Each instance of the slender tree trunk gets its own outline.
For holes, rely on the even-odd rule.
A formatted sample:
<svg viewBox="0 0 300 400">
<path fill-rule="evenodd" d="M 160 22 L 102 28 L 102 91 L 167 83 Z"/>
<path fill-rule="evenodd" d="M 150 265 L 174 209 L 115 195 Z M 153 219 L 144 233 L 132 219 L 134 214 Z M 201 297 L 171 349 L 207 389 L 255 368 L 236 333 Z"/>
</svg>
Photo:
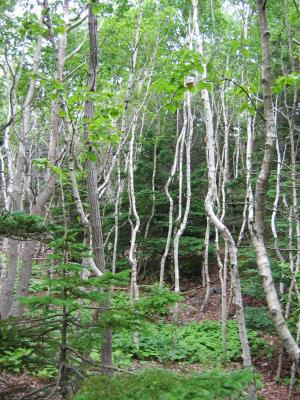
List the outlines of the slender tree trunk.
<svg viewBox="0 0 300 400">
<path fill-rule="evenodd" d="M 96 165 L 92 160 L 88 159 L 87 162 L 87 189 L 90 215 L 89 220 L 91 226 L 93 254 L 96 266 L 102 272 L 106 271 L 105 262 L 102 228 L 100 211 L 97 190 L 97 185 L 98 179 Z M 89 5 L 89 15 L 88 19 L 89 31 L 89 41 L 90 50 L 89 67 L 88 80 L 87 84 L 90 92 L 96 92 L 97 84 L 98 56 L 98 47 L 97 22 L 97 18 L 93 11 L 92 2 Z M 112 365 L 112 333 L 110 329 L 105 329 L 102 335 L 101 358 L 102 365 Z M 85 101 L 84 112 L 85 123 L 84 126 L 84 137 L 88 145 L 88 149 L 90 152 L 94 152 L 94 147 L 89 135 L 88 121 L 92 119 L 94 111 L 94 104 L 92 100 L 88 99 Z"/>
<path fill-rule="evenodd" d="M 190 210 L 190 206 L 192 193 L 191 188 L 191 147 L 193 131 L 193 119 L 191 109 L 191 93 L 187 91 L 185 95 L 184 110 L 184 125 L 187 125 L 188 136 L 184 135 L 182 138 L 182 143 L 186 145 L 186 203 L 183 217 L 179 227 L 175 234 L 174 241 L 174 264 L 175 286 L 175 292 L 180 292 L 179 263 L 179 242 L 182 235 L 186 227 L 187 222 Z M 178 222 L 180 221 L 182 212 L 182 195 L 179 201 L 179 206 Z M 180 165 L 182 165 L 182 156 L 180 156 L 181 160 Z M 179 191 L 182 192 L 182 187 L 179 187 Z"/>
<path fill-rule="evenodd" d="M 264 240 L 265 218 L 265 200 L 269 178 L 271 171 L 274 152 L 276 145 L 276 134 L 272 103 L 271 94 L 271 71 L 269 41 L 269 35 L 266 16 L 265 0 L 257 0 L 259 16 L 259 23 L 261 35 L 261 43 L 263 59 L 263 76 L 262 81 L 264 105 L 264 114 L 266 122 L 266 138 L 264 154 L 260 172 L 257 180 L 255 194 L 255 211 L 254 220 L 249 219 L 252 242 L 256 252 L 258 269 L 263 279 L 263 285 L 268 305 L 277 333 L 284 344 L 288 354 L 298 367 L 299 366 L 300 350 L 289 329 L 285 321 L 274 283 L 270 264 Z"/>
<path fill-rule="evenodd" d="M 153 169 L 151 182 L 152 198 L 152 202 L 151 211 L 148 219 L 147 222 L 145 230 L 144 239 L 148 237 L 150 226 L 155 213 L 155 203 L 156 199 L 155 192 L 155 182 L 157 166 L 157 139 L 155 139 L 153 154 Z"/>
<path fill-rule="evenodd" d="M 165 265 L 168 254 L 169 254 L 172 236 L 173 228 L 173 221 L 174 201 L 170 193 L 169 189 L 172 182 L 174 178 L 176 172 L 178 160 L 179 150 L 181 142 L 185 134 L 187 127 L 187 119 L 184 119 L 183 125 L 180 134 L 177 139 L 176 144 L 173 163 L 171 170 L 164 189 L 169 202 L 168 225 L 168 230 L 165 248 L 164 252 L 161 259 L 160 268 L 160 287 L 162 287 L 164 282 Z M 178 113 L 177 111 L 177 124 L 178 122 Z"/>
<path fill-rule="evenodd" d="M 134 222 L 131 221 L 131 234 L 129 254 L 129 260 L 131 267 L 131 298 L 136 301 L 139 299 L 139 290 L 137 280 L 137 237 L 140 227 L 140 218 L 137 209 L 135 192 L 134 179 L 134 155 L 135 133 L 137 125 L 137 114 L 135 110 L 134 119 L 132 124 L 131 137 L 129 147 L 129 154 L 128 173 L 129 177 L 128 184 L 128 188 L 130 200 L 130 210 L 134 218 Z"/>
<path fill-rule="evenodd" d="M 37 40 L 36 48 L 33 60 L 32 73 L 33 78 L 30 80 L 23 108 L 23 117 L 21 133 L 19 141 L 18 151 L 14 168 L 11 185 L 9 185 L 9 195 L 11 198 L 11 207 L 12 211 L 18 211 L 22 210 L 23 190 L 23 181 L 26 162 L 26 154 L 31 126 L 32 102 L 34 97 L 35 91 L 36 74 L 39 67 L 42 44 L 42 38 L 40 35 Z M 14 295 L 15 281 L 17 274 L 17 268 L 19 248 L 19 243 L 15 240 L 9 239 L 8 244 L 8 263 L 7 274 L 1 286 L 0 301 L 0 312 L 1 318 L 6 318 L 10 313 L 13 303 Z"/>
<path fill-rule="evenodd" d="M 121 181 L 121 177 L 120 164 L 118 161 L 118 176 L 117 185 L 118 185 L 116 197 L 115 201 L 114 220 L 114 244 L 113 248 L 112 267 L 112 273 L 116 273 L 117 252 L 118 247 L 119 227 L 119 216 L 121 204 L 121 197 L 123 190 L 124 182 L 123 178 Z"/>
<path fill-rule="evenodd" d="M 18 298 L 26 296 L 28 294 L 32 273 L 32 265 L 38 241 L 34 240 L 30 240 L 25 243 L 22 255 L 22 262 L 16 295 L 16 299 L 13 304 L 10 314 L 15 316 L 19 316 L 24 312 L 24 307 L 19 303 Z M 48 1 L 44 0 L 44 6 L 45 18 L 47 21 L 49 36 L 54 52 L 56 64 L 56 78 L 58 82 L 63 83 L 63 73 L 66 56 L 67 38 L 67 24 L 68 18 L 69 0 L 64 0 L 63 6 L 64 18 L 64 32 L 58 45 L 56 40 L 54 34 Z M 38 215 L 43 215 L 45 206 L 53 195 L 57 178 L 55 173 L 48 167 L 46 181 L 44 186 L 37 196 L 33 196 L 33 200 L 30 212 Z M 48 159 L 54 166 L 56 163 L 59 132 L 59 111 L 62 100 L 58 97 L 53 101 L 51 109 L 51 132 L 49 142 Z"/>
<path fill-rule="evenodd" d="M 201 312 L 204 312 L 206 306 L 209 298 L 210 292 L 210 277 L 209 272 L 208 255 L 209 249 L 210 229 L 210 221 L 208 217 L 207 218 L 207 222 L 205 235 L 204 244 L 205 248 L 204 253 L 203 263 L 202 270 L 204 272 L 203 277 L 203 283 L 205 280 L 206 291 L 204 299 L 201 308 Z"/>
<path fill-rule="evenodd" d="M 151 211 L 146 224 L 144 235 L 144 241 L 147 239 L 152 221 L 155 214 L 156 203 L 155 184 L 156 175 L 157 167 L 157 146 L 158 140 L 156 137 L 155 140 L 153 154 L 153 166 L 151 183 L 152 197 L 152 202 Z M 144 257 L 146 258 L 140 260 L 138 268 L 139 272 L 143 265 L 143 270 L 145 271 L 147 265 L 148 257 Z M 158 129 L 160 133 L 160 126 L 159 125 Z"/>
<path fill-rule="evenodd" d="M 215 139 L 211 106 L 209 95 L 207 89 L 202 89 L 202 96 L 204 107 L 205 123 L 206 127 L 208 174 L 208 190 L 205 202 L 205 210 L 211 222 L 219 231 L 223 237 L 224 241 L 227 242 L 231 269 L 232 284 L 234 293 L 237 319 L 242 349 L 244 365 L 248 369 L 253 370 L 250 351 L 245 323 L 241 292 L 240 282 L 238 274 L 237 248 L 234 240 L 228 229 L 217 216 L 214 211 L 214 205 L 216 197 L 216 189 L 217 191 L 216 178 L 215 147 Z M 198 0 L 193 0 L 193 20 L 196 48 L 199 54 L 203 55 L 203 46 L 198 23 Z M 251 400 L 256 400 L 256 390 L 255 383 L 253 382 L 248 385 L 248 398 Z M 204 72 L 201 79 L 206 79 L 206 65 L 204 63 Z"/>
<path fill-rule="evenodd" d="M 239 175 L 239 170 L 240 154 L 241 142 L 240 144 L 241 139 L 240 126 L 240 122 L 238 122 L 238 126 L 236 128 L 236 142 L 235 147 L 236 151 L 235 156 L 235 165 L 234 174 L 234 178 L 237 179 Z"/>
<path fill-rule="evenodd" d="M 276 185 L 276 193 L 275 198 L 273 204 L 273 210 L 271 220 L 271 227 L 272 233 L 274 240 L 274 245 L 276 254 L 281 264 L 283 264 L 285 260 L 278 246 L 278 238 L 276 224 L 276 219 L 280 201 L 281 193 L 281 179 L 283 164 L 285 157 L 286 146 L 285 145 L 283 153 L 281 156 L 278 134 L 277 135 L 276 142 L 277 158 L 277 162 Z M 284 283 L 280 280 L 279 287 L 279 293 L 282 295 L 284 292 Z M 277 108 L 277 100 L 276 102 L 276 110 Z M 277 126 L 276 128 L 276 134 L 277 132 Z M 277 116 L 277 110 L 276 113 Z"/>
</svg>

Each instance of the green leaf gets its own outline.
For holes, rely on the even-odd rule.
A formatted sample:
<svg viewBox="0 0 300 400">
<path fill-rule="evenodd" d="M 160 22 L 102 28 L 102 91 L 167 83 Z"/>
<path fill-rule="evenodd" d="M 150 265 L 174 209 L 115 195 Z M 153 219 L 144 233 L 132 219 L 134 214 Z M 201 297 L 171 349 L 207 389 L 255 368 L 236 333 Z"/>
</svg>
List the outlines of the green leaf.
<svg viewBox="0 0 300 400">
<path fill-rule="evenodd" d="M 200 81 L 197 85 L 197 90 L 199 91 L 206 90 L 210 92 L 212 91 L 212 83 L 210 82 L 204 81 Z"/>
<path fill-rule="evenodd" d="M 89 159 L 91 161 L 96 162 L 97 160 L 97 156 L 95 152 L 87 150 L 85 153 L 87 159 Z"/>
<path fill-rule="evenodd" d="M 59 110 L 58 114 L 60 118 L 63 118 L 67 116 L 67 113 L 63 110 Z"/>
</svg>

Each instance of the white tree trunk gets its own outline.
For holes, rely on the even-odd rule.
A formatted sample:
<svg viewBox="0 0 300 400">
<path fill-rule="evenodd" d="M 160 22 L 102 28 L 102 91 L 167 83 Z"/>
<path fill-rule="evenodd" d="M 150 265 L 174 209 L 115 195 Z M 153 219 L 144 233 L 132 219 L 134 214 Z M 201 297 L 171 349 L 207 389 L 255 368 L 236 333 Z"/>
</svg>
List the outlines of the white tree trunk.
<svg viewBox="0 0 300 400">
<path fill-rule="evenodd" d="M 209 95 L 207 89 L 202 89 L 202 96 L 204 107 L 205 123 L 206 127 L 208 174 L 208 190 L 205 202 L 205 210 L 212 224 L 218 229 L 224 240 L 228 245 L 229 256 L 231 268 L 232 283 L 234 294 L 237 319 L 242 349 L 244 365 L 247 369 L 253 370 L 250 351 L 245 323 L 238 270 L 237 251 L 236 245 L 232 236 L 228 229 L 216 215 L 214 211 L 214 205 L 216 197 L 216 189 L 217 191 L 216 178 L 215 147 L 215 142 L 212 113 Z M 198 23 L 198 0 L 193 0 L 193 21 L 196 49 L 203 57 L 203 46 Z M 256 388 L 254 382 L 248 385 L 248 397 L 252 400 L 256 399 Z M 204 72 L 201 79 L 206 79 L 206 65 L 204 63 Z"/>
<path fill-rule="evenodd" d="M 182 140 L 185 135 L 187 127 L 187 120 L 188 119 L 184 118 L 183 125 L 180 134 L 177 139 L 174 155 L 174 158 L 171 170 L 164 189 L 169 202 L 168 225 L 168 231 L 165 248 L 164 252 L 161 259 L 160 268 L 160 287 L 162 287 L 164 282 L 164 276 L 165 266 L 166 260 L 170 250 L 173 228 L 173 218 L 174 202 L 172 197 L 169 191 L 170 186 L 174 178 L 176 172 L 180 145 Z M 177 121 L 178 119 L 178 112 L 177 114 Z"/>
<path fill-rule="evenodd" d="M 26 160 L 26 154 L 31 126 L 32 103 L 35 92 L 36 74 L 39 67 L 42 44 L 42 38 L 40 35 L 37 40 L 35 53 L 34 54 L 32 68 L 32 74 L 33 78 L 31 78 L 24 103 L 23 110 L 23 116 L 21 132 L 19 140 L 19 144 L 17 153 L 16 162 L 13 168 L 12 181 L 8 188 L 9 192 L 8 193 L 11 199 L 11 207 L 12 211 L 18 211 L 22 210 L 23 190 L 23 183 Z M 19 247 L 18 241 L 10 239 L 8 245 L 9 262 L 7 270 L 7 274 L 0 288 L 3 292 L 0 292 L 0 312 L 1 318 L 6 318 L 10 313 L 13 302 L 14 294 L 15 281 L 17 273 L 17 267 Z"/>
<path fill-rule="evenodd" d="M 261 37 L 261 41 L 263 60 L 263 80 L 262 80 L 264 104 L 264 114 L 266 122 L 266 138 L 264 155 L 259 175 L 256 183 L 255 200 L 255 211 L 254 220 L 250 220 L 250 227 L 252 242 L 256 252 L 258 269 L 263 279 L 263 285 L 268 305 L 277 333 L 284 344 L 288 354 L 298 367 L 300 358 L 300 350 L 289 329 L 285 321 L 272 276 L 272 272 L 264 240 L 265 216 L 265 200 L 268 182 L 271 171 L 274 152 L 276 144 L 276 134 L 272 103 L 270 77 L 271 73 L 269 41 L 269 35 L 266 17 L 265 0 L 257 0 Z"/>
<path fill-rule="evenodd" d="M 191 198 L 192 194 L 191 187 L 191 148 L 193 132 L 193 118 L 191 108 L 191 93 L 187 91 L 185 94 L 184 109 L 184 125 L 187 124 L 187 135 L 182 137 L 182 143 L 184 143 L 185 136 L 186 136 L 185 144 L 186 148 L 186 201 L 184 213 L 182 220 L 174 238 L 174 264 L 175 286 L 175 292 L 180 292 L 179 264 L 179 242 L 182 235 L 186 227 L 189 214 L 190 210 Z M 183 198 L 179 199 L 180 204 L 178 218 L 178 222 L 180 221 L 182 212 L 182 199 Z M 182 192 L 182 181 L 180 189 L 179 187 L 180 192 Z M 181 160 L 180 165 L 182 165 L 182 156 L 180 155 Z"/>
<path fill-rule="evenodd" d="M 207 303 L 209 298 L 210 292 L 210 277 L 209 273 L 208 256 L 209 249 L 210 229 L 210 221 L 208 217 L 207 218 L 207 223 L 205 235 L 204 245 L 205 247 L 203 260 L 202 273 L 203 279 L 202 279 L 204 284 L 201 286 L 205 287 L 206 285 L 206 291 L 204 299 L 201 308 L 201 312 L 204 312 Z"/>
<path fill-rule="evenodd" d="M 137 280 L 137 242 L 136 244 L 137 237 L 140 227 L 140 219 L 137 210 L 135 193 L 134 180 L 134 155 L 135 133 L 137 125 L 137 115 L 135 111 L 134 120 L 132 126 L 131 134 L 131 138 L 129 146 L 129 154 L 128 173 L 129 177 L 128 186 L 130 201 L 130 206 L 135 222 L 131 222 L 131 237 L 129 253 L 129 260 L 131 267 L 132 271 L 131 276 L 131 293 L 134 300 L 139 300 L 139 290 Z"/>
</svg>

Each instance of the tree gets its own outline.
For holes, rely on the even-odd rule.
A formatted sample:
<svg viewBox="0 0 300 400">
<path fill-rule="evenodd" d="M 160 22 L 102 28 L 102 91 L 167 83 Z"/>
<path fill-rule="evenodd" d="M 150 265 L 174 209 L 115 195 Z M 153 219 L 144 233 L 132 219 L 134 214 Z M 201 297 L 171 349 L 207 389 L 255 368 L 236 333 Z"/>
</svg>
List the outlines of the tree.
<svg viewBox="0 0 300 400">
<path fill-rule="evenodd" d="M 256 185 L 255 196 L 255 201 L 254 218 L 249 221 L 253 246 L 256 252 L 258 269 L 262 278 L 268 306 L 278 334 L 285 346 L 288 353 L 297 366 L 299 363 L 299 358 L 300 350 L 285 322 L 273 279 L 272 275 L 271 268 L 264 241 L 265 219 L 265 202 L 267 187 L 272 166 L 274 152 L 276 144 L 276 133 L 272 102 L 271 87 L 271 71 L 269 41 L 269 35 L 266 14 L 266 2 L 258 0 L 257 4 L 259 16 L 259 23 L 261 35 L 261 42 L 263 61 L 263 71 L 262 80 L 263 90 L 264 112 L 266 127 L 266 138 L 264 156 Z"/>
</svg>

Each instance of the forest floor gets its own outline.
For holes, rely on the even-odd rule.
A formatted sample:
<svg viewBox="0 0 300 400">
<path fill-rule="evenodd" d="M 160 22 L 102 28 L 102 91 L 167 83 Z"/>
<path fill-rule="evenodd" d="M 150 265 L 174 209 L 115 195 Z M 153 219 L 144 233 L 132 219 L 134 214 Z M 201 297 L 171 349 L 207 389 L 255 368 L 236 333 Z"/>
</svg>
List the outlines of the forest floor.
<svg viewBox="0 0 300 400">
<path fill-rule="evenodd" d="M 201 287 L 192 287 L 190 282 L 182 287 L 184 296 L 184 300 L 181 306 L 181 310 L 179 314 L 179 322 L 183 324 L 193 321 L 214 320 L 221 320 L 221 294 L 215 293 L 211 294 L 206 308 L 204 312 L 200 312 L 201 302 L 205 295 L 205 289 Z M 275 336 L 264 334 L 264 337 L 275 351 L 272 353 L 277 355 L 272 359 L 267 360 L 261 357 L 256 357 L 253 361 L 256 371 L 262 375 L 263 387 L 259 392 L 263 399 L 270 400 L 288 400 L 288 386 L 284 383 L 276 383 L 275 378 L 277 363 L 277 357 L 279 346 L 278 340 Z M 0 400 L 21 400 L 23 396 L 31 390 L 37 389 L 44 386 L 50 382 L 43 379 L 30 376 L 24 373 L 12 374 L 5 373 L 0 371 Z M 187 370 L 204 371 L 203 365 L 199 364 L 185 365 L 173 363 L 170 369 L 177 370 Z M 283 378 L 288 377 L 290 373 L 290 362 L 285 358 L 282 373 Z M 234 370 L 242 367 L 241 363 L 230 363 L 227 368 L 229 370 Z M 145 368 L 145 361 L 141 365 L 137 360 L 134 364 L 133 369 Z M 153 367 L 160 367 L 160 363 L 150 361 L 146 366 Z M 300 400 L 300 390 L 294 394 L 293 400 Z M 59 395 L 54 395 L 50 400 L 60 400 Z M 249 302 L 253 307 L 253 300 L 245 298 L 245 303 Z M 234 308 L 230 312 L 230 318 L 234 318 Z M 30 399 L 42 399 L 38 395 L 30 397 Z M 27 395 L 24 400 L 28 398 Z"/>
<path fill-rule="evenodd" d="M 217 320 L 221 320 L 221 307 L 222 301 L 221 294 L 215 293 L 211 294 L 204 312 L 199 312 L 202 303 L 202 299 L 204 299 L 206 289 L 199 287 L 191 288 L 191 284 L 189 283 L 185 293 L 183 288 L 185 298 L 179 318 L 182 323 L 190 321 Z M 263 387 L 258 394 L 267 400 L 288 400 L 288 385 L 275 382 L 275 377 L 277 365 L 277 356 L 280 345 L 277 337 L 267 334 L 262 335 L 268 342 L 271 348 L 274 349 L 275 358 L 267 360 L 261 357 L 257 357 L 252 360 L 256 371 L 262 375 Z M 285 359 L 283 364 L 282 377 L 289 377 L 291 365 L 288 359 Z M 256 301 L 251 298 L 243 297 L 244 305 L 254 306 L 253 302 Z M 229 370 L 237 369 L 242 367 L 242 365 L 237 363 L 231 363 L 228 367 Z M 203 370 L 203 366 L 195 364 L 189 366 L 194 369 Z M 294 393 L 293 400 L 300 400 L 300 391 Z M 230 318 L 235 318 L 233 306 L 229 312 Z M 255 306 L 261 305 L 263 304 L 255 304 Z"/>
</svg>

